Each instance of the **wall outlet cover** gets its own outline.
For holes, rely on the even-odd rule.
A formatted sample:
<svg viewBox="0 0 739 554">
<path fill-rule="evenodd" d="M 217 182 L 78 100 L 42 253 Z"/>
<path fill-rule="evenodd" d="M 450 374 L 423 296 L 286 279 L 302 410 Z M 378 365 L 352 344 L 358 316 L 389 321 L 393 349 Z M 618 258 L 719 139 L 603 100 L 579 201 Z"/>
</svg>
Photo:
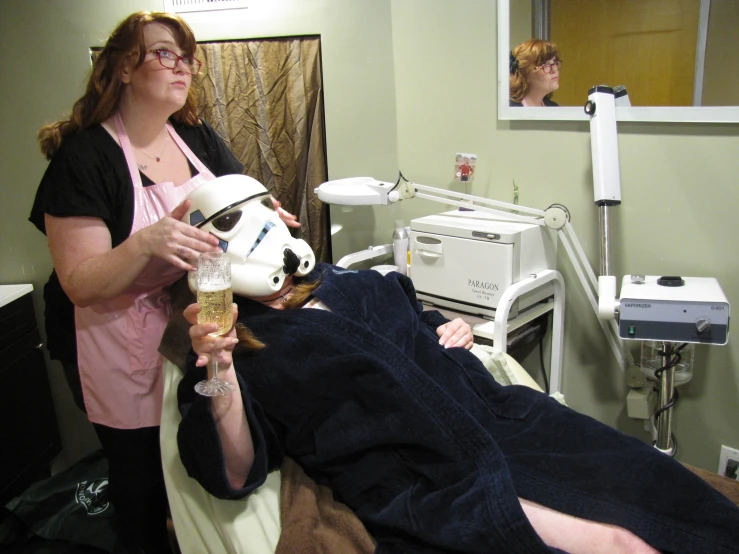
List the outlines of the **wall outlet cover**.
<svg viewBox="0 0 739 554">
<path fill-rule="evenodd" d="M 718 474 L 724 476 L 729 477 L 735 480 L 739 480 L 739 450 L 722 444 L 718 469 Z"/>
</svg>

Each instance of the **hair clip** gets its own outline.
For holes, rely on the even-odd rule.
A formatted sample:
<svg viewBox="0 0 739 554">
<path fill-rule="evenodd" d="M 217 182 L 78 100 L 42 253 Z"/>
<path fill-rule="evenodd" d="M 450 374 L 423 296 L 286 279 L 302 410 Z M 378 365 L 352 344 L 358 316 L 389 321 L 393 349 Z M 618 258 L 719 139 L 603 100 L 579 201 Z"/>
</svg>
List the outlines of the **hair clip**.
<svg viewBox="0 0 739 554">
<path fill-rule="evenodd" d="M 515 74 L 519 66 L 519 62 L 515 55 L 511 52 L 510 54 L 509 61 L 509 71 L 511 75 Z"/>
</svg>

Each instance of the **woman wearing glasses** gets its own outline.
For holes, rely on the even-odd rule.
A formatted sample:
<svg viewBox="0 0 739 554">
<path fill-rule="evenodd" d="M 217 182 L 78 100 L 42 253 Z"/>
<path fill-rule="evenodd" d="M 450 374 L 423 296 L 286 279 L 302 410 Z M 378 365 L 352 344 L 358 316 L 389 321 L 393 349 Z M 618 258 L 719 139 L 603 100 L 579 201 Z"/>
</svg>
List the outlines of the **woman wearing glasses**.
<svg viewBox="0 0 739 554">
<path fill-rule="evenodd" d="M 544 40 L 532 39 L 515 47 L 511 53 L 509 69 L 510 75 L 509 85 L 510 107 L 525 107 L 558 106 L 551 98 L 553 92 L 559 88 L 559 73 L 562 63 L 555 44 Z"/>
<path fill-rule="evenodd" d="M 74 105 L 71 117 L 43 127 L 39 133 L 41 150 L 50 162 L 39 186 L 30 219 L 47 236 L 55 270 L 45 288 L 47 336 L 51 357 L 61 361 L 73 389 L 78 388 L 77 400 L 93 424 L 109 462 L 109 494 L 122 523 L 120 542 L 127 552 L 169 552 L 166 528 L 166 499 L 159 446 L 159 429 L 163 386 L 160 355 L 156 352 L 170 313 L 166 287 L 195 267 L 198 253 L 218 250 L 218 239 L 179 221 L 190 205 L 183 199 L 194 189 L 217 176 L 242 172 L 242 167 L 213 129 L 197 117 L 192 80 L 202 63 L 194 58 L 196 43 L 192 31 L 182 19 L 171 14 L 137 12 L 119 24 L 94 62 L 85 93 Z M 285 213 L 285 223 L 298 227 L 294 217 Z"/>
</svg>

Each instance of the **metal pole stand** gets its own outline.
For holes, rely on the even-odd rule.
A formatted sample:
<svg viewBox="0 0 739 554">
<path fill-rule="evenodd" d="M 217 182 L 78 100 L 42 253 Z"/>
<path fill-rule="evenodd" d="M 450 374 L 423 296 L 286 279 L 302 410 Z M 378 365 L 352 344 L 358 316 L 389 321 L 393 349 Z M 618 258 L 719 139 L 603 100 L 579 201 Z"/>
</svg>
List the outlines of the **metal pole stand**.
<svg viewBox="0 0 739 554">
<path fill-rule="evenodd" d="M 660 391 L 658 408 L 655 413 L 657 428 L 657 438 L 655 442 L 655 448 L 668 455 L 673 456 L 675 452 L 675 446 L 673 442 L 671 427 L 672 412 L 672 408 L 675 402 L 675 388 L 674 384 L 675 364 L 673 360 L 677 355 L 676 350 L 672 349 L 673 343 L 667 342 L 663 342 L 662 365 L 660 372 Z"/>
</svg>

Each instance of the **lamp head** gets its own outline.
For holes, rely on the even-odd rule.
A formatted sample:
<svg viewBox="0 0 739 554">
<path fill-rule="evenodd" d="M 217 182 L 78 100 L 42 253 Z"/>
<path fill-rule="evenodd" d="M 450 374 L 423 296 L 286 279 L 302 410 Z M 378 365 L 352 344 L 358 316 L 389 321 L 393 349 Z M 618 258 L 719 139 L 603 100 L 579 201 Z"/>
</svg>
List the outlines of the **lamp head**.
<svg viewBox="0 0 739 554">
<path fill-rule="evenodd" d="M 314 190 L 321 201 L 330 204 L 353 205 L 385 205 L 389 204 L 388 194 L 395 187 L 394 183 L 378 181 L 370 177 L 354 177 L 329 181 L 322 184 Z"/>
</svg>

